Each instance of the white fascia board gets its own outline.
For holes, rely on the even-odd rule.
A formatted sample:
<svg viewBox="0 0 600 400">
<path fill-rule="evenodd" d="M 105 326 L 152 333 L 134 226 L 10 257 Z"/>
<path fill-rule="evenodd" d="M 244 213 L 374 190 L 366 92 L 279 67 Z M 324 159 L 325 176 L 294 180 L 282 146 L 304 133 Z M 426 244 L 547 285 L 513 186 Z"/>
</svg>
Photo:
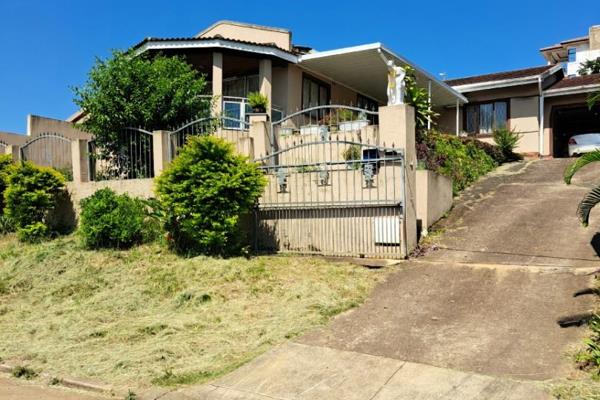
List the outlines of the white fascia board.
<svg viewBox="0 0 600 400">
<path fill-rule="evenodd" d="M 197 48 L 220 48 L 230 50 L 244 51 L 269 56 L 277 57 L 292 63 L 298 63 L 298 57 L 294 55 L 272 47 L 248 44 L 219 39 L 209 40 L 199 40 L 192 39 L 188 40 L 172 40 L 148 41 L 135 51 L 136 56 L 150 50 L 184 49 Z"/>
<path fill-rule="evenodd" d="M 453 86 L 454 89 L 462 93 L 465 93 L 475 91 L 493 89 L 500 88 L 523 85 L 534 83 L 538 83 L 538 75 L 526 77 L 484 82 L 478 83 L 461 85 Z"/>
<path fill-rule="evenodd" d="M 595 84 L 593 85 L 584 85 L 578 86 L 559 89 L 550 89 L 543 92 L 544 97 L 553 97 L 566 95 L 577 94 L 583 94 L 592 92 L 596 91 L 600 89 L 600 84 Z"/>
<path fill-rule="evenodd" d="M 302 63 L 302 61 L 328 57 L 338 55 L 349 54 L 369 50 L 375 50 L 379 49 L 400 60 L 404 63 L 410 66 L 436 84 L 442 88 L 450 92 L 464 103 L 468 103 L 468 99 L 460 93 L 450 86 L 444 83 L 426 71 L 419 67 L 414 63 L 407 59 L 398 55 L 387 48 L 379 42 L 369 44 L 361 45 L 325 51 L 306 54 L 299 57 L 299 63 Z"/>
<path fill-rule="evenodd" d="M 557 72 L 563 68 L 558 63 L 557 65 L 540 74 L 525 77 L 500 80 L 483 82 L 454 86 L 452 87 L 462 93 L 483 90 L 500 88 L 523 85 L 537 83 L 539 77 L 545 78 Z"/>
</svg>

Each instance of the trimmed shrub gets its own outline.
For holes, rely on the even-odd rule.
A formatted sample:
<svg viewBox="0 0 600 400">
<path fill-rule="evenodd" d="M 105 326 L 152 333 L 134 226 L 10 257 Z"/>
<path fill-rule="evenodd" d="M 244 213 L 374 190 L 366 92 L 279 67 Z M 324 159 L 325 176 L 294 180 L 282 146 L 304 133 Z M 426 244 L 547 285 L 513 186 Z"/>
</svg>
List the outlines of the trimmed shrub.
<svg viewBox="0 0 600 400">
<path fill-rule="evenodd" d="M 423 143 L 418 144 L 417 149 L 417 156 L 421 163 L 428 169 L 435 171 L 452 179 L 453 185 L 453 191 L 455 195 L 477 180 L 481 176 L 487 173 L 496 167 L 498 163 L 483 150 L 479 146 L 475 141 L 464 141 L 460 138 L 453 135 L 442 134 L 437 132 L 431 131 L 427 135 Z"/>
<path fill-rule="evenodd" d="M 179 253 L 188 254 L 230 255 L 241 250 L 243 239 L 239 233 L 239 224 L 241 215 L 248 212 L 261 194 L 266 183 L 266 179 L 255 163 L 249 162 L 247 157 L 235 153 L 232 144 L 213 136 L 191 137 L 175 159 L 156 180 L 156 195 L 163 209 L 166 229 L 170 246 Z"/>
<path fill-rule="evenodd" d="M 81 201 L 80 227 L 79 231 L 84 245 L 88 248 L 128 248 L 145 240 L 149 236 L 145 233 L 156 224 L 148 223 L 149 215 L 146 202 L 137 198 L 133 198 L 126 194 L 117 195 L 113 190 L 106 188 L 97 191 L 91 196 Z"/>
<path fill-rule="evenodd" d="M 493 132 L 493 139 L 496 144 L 499 148 L 503 156 L 503 162 L 516 161 L 522 159 L 521 155 L 515 153 L 514 150 L 517 146 L 521 138 L 521 134 L 513 130 L 504 128 L 502 129 L 498 129 Z"/>
<path fill-rule="evenodd" d="M 4 193 L 4 197 L 6 205 L 5 214 L 14 222 L 19 238 L 26 240 L 31 237 L 38 239 L 43 232 L 47 236 L 52 233 L 54 227 L 48 225 L 48 216 L 54 210 L 61 195 L 64 191 L 64 177 L 59 173 L 51 168 L 37 166 L 29 162 L 22 162 L 16 166 L 8 178 L 8 186 Z M 44 224 L 45 228 L 39 226 Z"/>
<path fill-rule="evenodd" d="M 22 228 L 18 229 L 17 234 L 18 239 L 23 242 L 30 243 L 39 243 L 49 236 L 50 232 L 48 227 L 45 223 L 41 222 L 36 222 L 26 226 Z"/>
</svg>

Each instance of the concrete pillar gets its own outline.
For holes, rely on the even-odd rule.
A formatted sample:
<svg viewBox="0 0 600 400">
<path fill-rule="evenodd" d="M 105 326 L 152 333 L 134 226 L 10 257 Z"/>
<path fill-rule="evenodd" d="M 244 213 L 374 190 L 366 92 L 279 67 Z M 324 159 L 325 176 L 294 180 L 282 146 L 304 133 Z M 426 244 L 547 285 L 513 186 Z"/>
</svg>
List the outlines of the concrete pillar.
<svg viewBox="0 0 600 400">
<path fill-rule="evenodd" d="M 272 99 L 272 63 L 270 59 L 262 59 L 259 63 L 259 81 L 260 93 L 264 95 L 268 98 L 268 106 L 266 111 L 270 118 L 271 115 Z"/>
<path fill-rule="evenodd" d="M 600 50 L 600 25 L 596 25 L 589 28 L 589 42 L 590 50 Z"/>
<path fill-rule="evenodd" d="M 217 52 L 213 52 L 212 57 L 213 61 L 212 72 L 212 93 L 215 104 L 213 105 L 213 109 L 214 115 L 220 115 L 223 111 L 222 107 L 223 95 L 223 57 L 222 53 Z"/>
<path fill-rule="evenodd" d="M 416 169 L 417 163 L 416 154 L 415 131 L 415 112 L 412 106 L 405 104 L 397 105 L 387 106 L 379 108 L 379 120 L 380 140 L 388 147 L 393 146 L 404 151 L 405 167 L 405 183 L 406 189 L 403 204 L 405 217 L 401 227 L 402 237 L 403 253 L 406 257 L 417 245 L 416 191 Z"/>
<path fill-rule="evenodd" d="M 88 141 L 84 139 L 76 139 L 71 141 L 72 164 L 73 174 L 73 182 L 81 183 L 90 181 L 89 159 L 88 148 Z"/>
<path fill-rule="evenodd" d="M 21 158 L 21 154 L 20 147 L 19 145 L 7 145 L 5 148 L 5 154 L 11 155 L 14 162 L 18 162 Z"/>
<path fill-rule="evenodd" d="M 274 150 L 274 146 L 271 145 L 271 132 L 270 134 L 271 127 L 267 115 L 261 114 L 250 115 L 250 124 L 249 135 L 252 140 L 253 155 L 250 155 L 251 158 L 255 159 L 269 155 Z"/>
<path fill-rule="evenodd" d="M 167 166 L 170 161 L 171 156 L 169 143 L 170 137 L 170 131 L 159 130 L 153 132 L 153 154 L 154 176 L 159 176 L 161 173 Z"/>
</svg>

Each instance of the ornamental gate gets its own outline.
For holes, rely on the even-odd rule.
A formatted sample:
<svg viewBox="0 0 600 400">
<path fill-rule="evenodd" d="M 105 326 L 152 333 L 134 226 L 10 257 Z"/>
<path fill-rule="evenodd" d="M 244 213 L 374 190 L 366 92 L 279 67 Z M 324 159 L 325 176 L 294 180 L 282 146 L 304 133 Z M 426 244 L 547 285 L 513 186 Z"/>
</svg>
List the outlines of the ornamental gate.
<svg viewBox="0 0 600 400">
<path fill-rule="evenodd" d="M 404 157 L 401 149 L 376 144 L 376 132 L 363 129 L 352 131 L 340 131 L 322 125 L 314 135 L 293 135 L 300 140 L 278 135 L 272 137 L 277 144 L 288 143 L 288 146 L 256 160 L 265 174 L 268 182 L 255 210 L 255 225 L 254 246 L 257 251 L 271 251 L 340 256 L 401 258 L 405 250 L 402 229 L 403 203 L 405 195 Z"/>
</svg>

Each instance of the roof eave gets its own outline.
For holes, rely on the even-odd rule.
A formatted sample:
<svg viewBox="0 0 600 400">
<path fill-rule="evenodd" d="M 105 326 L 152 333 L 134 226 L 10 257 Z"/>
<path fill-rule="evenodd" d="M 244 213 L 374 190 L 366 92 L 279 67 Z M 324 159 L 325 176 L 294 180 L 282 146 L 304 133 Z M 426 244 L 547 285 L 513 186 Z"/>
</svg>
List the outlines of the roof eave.
<svg viewBox="0 0 600 400">
<path fill-rule="evenodd" d="M 298 63 L 298 57 L 281 49 L 270 46 L 264 46 L 257 44 L 242 43 L 225 39 L 203 39 L 175 40 L 156 40 L 149 38 L 141 42 L 135 49 L 135 56 L 150 50 L 184 49 L 199 48 L 216 48 L 248 52 L 258 54 L 276 57 L 292 63 Z"/>
<path fill-rule="evenodd" d="M 588 85 L 582 85 L 571 87 L 555 89 L 549 89 L 544 92 L 544 97 L 552 97 L 568 95 L 577 94 L 583 94 L 592 92 L 596 91 L 600 89 L 600 83 L 596 84 Z"/>
</svg>

